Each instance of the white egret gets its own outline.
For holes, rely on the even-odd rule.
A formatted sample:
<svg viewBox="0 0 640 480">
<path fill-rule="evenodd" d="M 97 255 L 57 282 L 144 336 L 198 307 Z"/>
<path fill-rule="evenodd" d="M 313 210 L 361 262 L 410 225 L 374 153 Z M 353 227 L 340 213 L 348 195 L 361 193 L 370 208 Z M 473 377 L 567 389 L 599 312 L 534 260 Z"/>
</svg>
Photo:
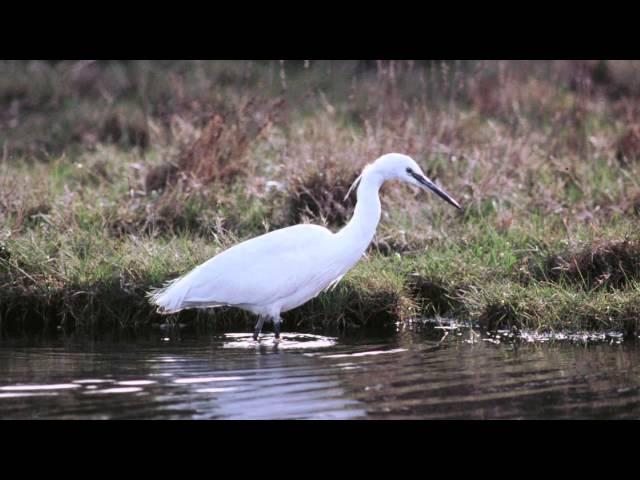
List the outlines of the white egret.
<svg viewBox="0 0 640 480">
<path fill-rule="evenodd" d="M 254 340 L 258 339 L 265 319 L 273 320 L 276 342 L 280 334 L 281 313 L 299 306 L 336 284 L 362 257 L 373 238 L 381 215 L 379 189 L 386 180 L 398 179 L 433 192 L 457 208 L 461 208 L 459 204 L 425 175 L 413 159 L 403 154 L 391 153 L 380 157 L 374 162 L 366 166 L 347 194 L 357 185 L 357 203 L 352 217 L 346 226 L 336 233 L 318 225 L 302 224 L 273 231 L 235 245 L 217 255 L 161 288 L 149 293 L 150 301 L 157 306 L 160 313 L 174 313 L 187 308 L 205 308 L 223 306 L 237 307 L 258 315 L 258 320 L 254 332 Z"/>
</svg>

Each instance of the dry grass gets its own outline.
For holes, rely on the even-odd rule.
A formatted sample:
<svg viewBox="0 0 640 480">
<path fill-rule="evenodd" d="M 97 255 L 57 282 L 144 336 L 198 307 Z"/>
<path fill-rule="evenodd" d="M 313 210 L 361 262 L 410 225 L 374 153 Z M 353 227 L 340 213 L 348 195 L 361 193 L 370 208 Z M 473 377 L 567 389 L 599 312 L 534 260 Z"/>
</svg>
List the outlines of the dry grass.
<svg viewBox="0 0 640 480">
<path fill-rule="evenodd" d="M 587 290 L 600 289 L 622 289 L 631 287 L 636 282 L 640 281 L 640 242 L 629 240 L 618 240 L 614 241 L 599 241 L 576 253 L 570 252 L 549 255 L 544 261 L 542 267 L 534 267 L 531 272 L 534 277 L 540 280 L 547 280 L 553 282 L 566 282 Z"/>
</svg>

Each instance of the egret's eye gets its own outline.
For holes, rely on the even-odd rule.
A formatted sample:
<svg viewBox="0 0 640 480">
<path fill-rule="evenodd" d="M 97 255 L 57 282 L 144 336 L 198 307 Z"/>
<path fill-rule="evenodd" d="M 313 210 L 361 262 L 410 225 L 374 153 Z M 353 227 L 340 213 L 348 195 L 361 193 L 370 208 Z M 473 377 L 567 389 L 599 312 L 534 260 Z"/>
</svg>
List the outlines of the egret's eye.
<svg viewBox="0 0 640 480">
<path fill-rule="evenodd" d="M 409 167 L 408 168 L 407 166 L 406 171 L 408 174 L 413 174 L 413 170 Z"/>
</svg>

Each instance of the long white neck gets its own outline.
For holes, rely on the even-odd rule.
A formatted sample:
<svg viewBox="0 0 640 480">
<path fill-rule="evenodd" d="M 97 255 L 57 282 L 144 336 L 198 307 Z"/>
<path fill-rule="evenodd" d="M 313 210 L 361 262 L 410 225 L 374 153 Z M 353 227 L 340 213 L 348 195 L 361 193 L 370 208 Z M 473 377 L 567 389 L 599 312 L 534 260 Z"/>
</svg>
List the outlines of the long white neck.
<svg viewBox="0 0 640 480">
<path fill-rule="evenodd" d="M 381 216 L 381 206 L 379 196 L 379 189 L 384 182 L 384 178 L 380 173 L 373 171 L 365 171 L 362 177 L 357 190 L 357 201 L 353 216 L 347 225 L 337 233 L 344 240 L 348 240 L 353 247 L 364 253 L 374 236 Z"/>
</svg>

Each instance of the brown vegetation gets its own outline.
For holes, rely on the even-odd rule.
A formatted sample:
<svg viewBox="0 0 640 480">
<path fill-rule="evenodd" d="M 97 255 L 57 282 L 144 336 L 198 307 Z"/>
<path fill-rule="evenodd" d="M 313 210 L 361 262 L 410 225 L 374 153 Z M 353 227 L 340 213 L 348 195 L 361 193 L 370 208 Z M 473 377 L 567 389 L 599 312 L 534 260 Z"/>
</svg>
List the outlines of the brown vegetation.
<svg viewBox="0 0 640 480">
<path fill-rule="evenodd" d="M 554 254 L 547 257 L 541 267 L 533 268 L 532 273 L 536 279 L 557 282 L 568 282 L 579 287 L 589 290 L 602 288 L 607 289 L 620 289 L 628 287 L 635 281 L 640 281 L 640 241 L 623 240 L 621 241 L 601 241 L 587 247 L 577 253 Z"/>
<path fill-rule="evenodd" d="M 619 161 L 624 164 L 632 163 L 640 159 L 640 125 L 632 125 L 621 135 L 617 142 L 616 156 Z"/>
</svg>

